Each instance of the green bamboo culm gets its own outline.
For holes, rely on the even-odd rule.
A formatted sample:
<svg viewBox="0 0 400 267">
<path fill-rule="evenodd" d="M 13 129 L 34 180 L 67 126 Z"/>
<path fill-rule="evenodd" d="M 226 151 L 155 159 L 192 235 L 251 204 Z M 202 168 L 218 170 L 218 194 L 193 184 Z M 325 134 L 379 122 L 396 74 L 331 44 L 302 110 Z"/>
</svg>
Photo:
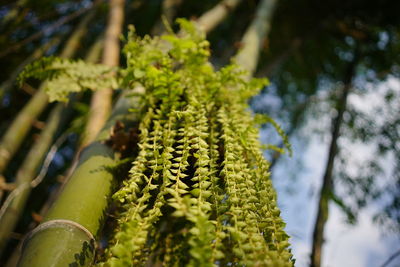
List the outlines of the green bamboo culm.
<svg viewBox="0 0 400 267">
<path fill-rule="evenodd" d="M 269 163 L 264 159 L 258 137 L 258 122 L 248 108 L 248 99 L 256 94 L 267 83 L 267 79 L 250 79 L 247 72 L 234 63 L 216 71 L 209 62 L 209 43 L 194 25 L 184 20 L 178 20 L 182 29 L 179 35 L 170 34 L 159 37 L 138 37 L 131 31 L 123 51 L 127 59 L 127 68 L 120 70 L 89 64 L 78 73 L 70 70 L 85 63 L 59 59 L 48 59 L 31 66 L 22 76 L 43 76 L 47 72 L 54 87 L 68 79 L 70 88 L 98 88 L 102 83 L 114 88 L 123 88 L 128 91 L 140 87 L 146 88 L 139 105 L 134 111 L 139 114 L 139 152 L 132 164 L 129 177 L 123 181 L 121 187 L 113 196 L 117 209 L 117 225 L 106 252 L 95 260 L 99 266 L 224 266 L 234 265 L 245 266 L 293 266 L 293 261 L 280 212 L 277 206 L 276 195 L 269 177 Z M 51 99 L 63 100 L 68 93 L 49 88 L 47 90 Z"/>
<path fill-rule="evenodd" d="M 247 82 L 246 73 L 233 64 L 215 72 L 209 62 L 209 42 L 190 24 L 180 19 L 181 26 L 187 34 L 181 37 L 170 35 L 152 39 L 148 37 L 140 38 L 132 34 L 124 50 L 127 58 L 127 68 L 122 82 L 127 86 L 133 86 L 135 81 L 147 89 L 143 101 L 143 116 L 140 126 L 140 152 L 133 164 L 129 179 L 123 182 L 122 188 L 114 194 L 114 200 L 119 204 L 118 225 L 111 244 L 100 266 L 142 266 L 156 264 L 167 266 L 224 266 L 234 263 L 247 266 L 292 266 L 288 240 L 276 201 L 276 194 L 269 179 L 268 164 L 263 157 L 258 139 L 258 131 L 247 105 L 247 100 L 266 84 L 266 80 L 254 79 Z"/>
</svg>

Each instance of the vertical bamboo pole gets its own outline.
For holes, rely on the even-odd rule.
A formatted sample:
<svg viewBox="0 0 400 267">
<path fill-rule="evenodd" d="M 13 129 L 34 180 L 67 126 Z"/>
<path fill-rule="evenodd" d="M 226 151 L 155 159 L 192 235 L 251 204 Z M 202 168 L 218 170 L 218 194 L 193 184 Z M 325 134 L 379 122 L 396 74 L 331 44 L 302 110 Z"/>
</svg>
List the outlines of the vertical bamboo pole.
<svg viewBox="0 0 400 267">
<path fill-rule="evenodd" d="M 11 202 L 7 206 L 3 206 L 0 211 L 0 254 L 1 254 L 25 206 L 28 197 L 31 191 L 32 187 L 30 184 L 37 172 L 38 167 L 42 162 L 51 145 L 57 133 L 68 118 L 70 111 L 70 107 L 74 101 L 72 97 L 70 97 L 70 103 L 68 107 L 63 103 L 58 103 L 52 111 L 46 124 L 39 138 L 30 150 L 19 170 L 16 179 L 16 189 L 11 194 Z M 101 39 L 99 40 L 91 48 L 86 59 L 89 62 L 95 62 L 99 57 L 101 49 Z"/>
<path fill-rule="evenodd" d="M 251 76 L 253 74 L 257 66 L 259 56 L 259 52 L 262 46 L 262 44 L 269 31 L 271 27 L 271 22 L 272 16 L 277 0 L 261 0 L 257 7 L 257 11 L 256 15 L 251 24 L 246 31 L 241 41 L 242 47 L 235 57 L 236 58 L 236 62 L 248 71 Z"/>
<path fill-rule="evenodd" d="M 138 100 L 134 97 L 127 97 L 124 93 L 120 98 L 105 126 L 98 136 L 97 141 L 85 148 L 81 155 L 78 165 L 70 179 L 46 216 L 42 224 L 37 227 L 26 240 L 18 266 L 34 267 L 49 266 L 90 266 L 93 260 L 94 239 L 101 227 L 112 191 L 114 182 L 113 175 L 110 170 L 117 162 L 112 150 L 100 141 L 109 138 L 110 127 L 117 121 L 128 122 L 137 120 L 137 113 L 129 112 L 130 108 L 137 106 Z"/>
<path fill-rule="evenodd" d="M 92 63 L 96 63 L 100 58 L 101 53 L 103 44 L 102 38 L 104 37 L 100 36 L 89 49 L 85 61 Z M 21 243 L 20 241 L 20 243 L 15 250 L 14 248 L 13 254 L 9 257 L 6 266 L 10 267 L 15 266 L 16 266 L 20 255 Z M 44 206 L 41 209 L 40 214 L 42 215 L 46 213 L 47 213 L 49 207 L 48 202 L 52 203 L 54 201 L 55 197 L 59 191 L 60 190 L 55 190 L 51 195 Z M 31 225 L 28 229 L 32 229 L 35 225 Z M 47 128 L 51 122 L 46 124 Z M 67 171 L 68 173 L 71 171 Z M 54 118 L 57 119 L 57 117 Z"/>
<path fill-rule="evenodd" d="M 16 187 L 10 196 L 14 196 L 10 204 L 6 201 L 0 212 L 0 255 L 1 255 L 18 220 L 31 190 L 31 186 L 30 183 L 35 175 L 38 167 L 42 162 L 50 146 L 54 136 L 54 133 L 61 122 L 61 118 L 60 114 L 63 110 L 63 104 L 59 103 L 51 113 L 46 126 L 40 136 L 27 155 L 18 172 L 16 178 Z"/>
<path fill-rule="evenodd" d="M 210 32 L 225 19 L 230 12 L 235 9 L 242 0 L 223 0 L 217 5 L 202 15 L 196 22 L 199 28 L 205 32 L 206 34 Z"/>
<path fill-rule="evenodd" d="M 102 63 L 109 66 L 119 66 L 120 50 L 119 38 L 122 30 L 124 15 L 124 10 L 125 0 L 110 0 L 110 8 L 109 19 L 105 35 Z M 92 97 L 88 123 L 85 132 L 82 144 L 85 146 L 89 144 L 93 141 L 100 130 L 103 126 L 111 110 L 112 94 L 112 89 L 103 89 L 95 92 Z"/>
</svg>

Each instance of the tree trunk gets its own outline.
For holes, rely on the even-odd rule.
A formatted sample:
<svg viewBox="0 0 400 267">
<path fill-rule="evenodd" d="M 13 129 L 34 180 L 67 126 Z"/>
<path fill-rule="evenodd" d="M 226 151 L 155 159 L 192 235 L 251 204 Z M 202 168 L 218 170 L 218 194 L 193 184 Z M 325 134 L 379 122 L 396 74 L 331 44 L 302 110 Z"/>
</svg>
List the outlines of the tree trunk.
<svg viewBox="0 0 400 267">
<path fill-rule="evenodd" d="M 124 8 L 125 0 L 110 0 L 110 7 L 109 20 L 105 35 L 103 55 L 102 63 L 109 66 L 119 66 L 119 61 L 120 49 L 119 38 L 122 30 L 124 15 Z M 93 93 L 89 114 L 89 119 L 82 144 L 85 146 L 89 144 L 93 141 L 100 130 L 103 126 L 108 116 L 111 109 L 112 95 L 112 89 L 104 89 Z"/>
<path fill-rule="evenodd" d="M 355 55 L 354 59 L 348 66 L 343 80 L 344 84 L 342 93 L 337 103 L 337 115 L 332 124 L 332 137 L 329 149 L 328 158 L 321 188 L 316 220 L 314 228 L 310 267 L 321 267 L 321 262 L 322 248 L 324 241 L 324 231 L 325 225 L 328 219 L 329 211 L 329 203 L 330 197 L 333 191 L 333 179 L 334 161 L 338 151 L 338 146 L 337 142 L 340 135 L 340 128 L 343 121 L 343 115 L 346 110 L 348 96 L 352 86 L 352 81 L 355 71 L 357 55 Z"/>
</svg>

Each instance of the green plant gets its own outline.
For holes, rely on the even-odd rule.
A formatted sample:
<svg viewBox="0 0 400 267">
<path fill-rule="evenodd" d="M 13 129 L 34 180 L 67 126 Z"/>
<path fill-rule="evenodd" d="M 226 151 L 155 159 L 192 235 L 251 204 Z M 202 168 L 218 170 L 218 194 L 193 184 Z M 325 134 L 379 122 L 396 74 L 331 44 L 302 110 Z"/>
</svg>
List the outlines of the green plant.
<svg viewBox="0 0 400 267">
<path fill-rule="evenodd" d="M 118 71 L 117 75 L 108 75 L 116 70 L 94 64 L 82 67 L 84 63 L 58 59 L 48 59 L 34 65 L 23 74 L 23 78 L 31 76 L 50 79 L 48 90 L 53 99 L 64 100 L 68 90 L 57 91 L 56 83 L 68 81 L 68 85 L 76 91 L 85 88 L 97 89 L 105 86 L 130 90 L 141 84 L 145 89 L 141 106 L 139 153 L 134 161 L 128 177 L 113 197 L 118 206 L 117 218 L 118 225 L 104 257 L 98 261 L 101 266 L 141 266 L 147 264 L 162 263 L 166 266 L 210 266 L 232 264 L 240 266 L 293 266 L 288 240 L 276 201 L 276 193 L 269 178 L 268 163 L 263 157 L 258 137 L 257 121 L 248 109 L 247 100 L 268 83 L 265 79 L 247 79 L 247 73 L 233 63 L 216 72 L 209 62 L 209 44 L 190 22 L 179 20 L 183 32 L 178 35 L 171 34 L 153 38 L 148 37 L 140 38 L 131 31 L 124 49 L 127 60 L 127 67 Z M 279 130 L 275 122 L 267 118 Z"/>
</svg>

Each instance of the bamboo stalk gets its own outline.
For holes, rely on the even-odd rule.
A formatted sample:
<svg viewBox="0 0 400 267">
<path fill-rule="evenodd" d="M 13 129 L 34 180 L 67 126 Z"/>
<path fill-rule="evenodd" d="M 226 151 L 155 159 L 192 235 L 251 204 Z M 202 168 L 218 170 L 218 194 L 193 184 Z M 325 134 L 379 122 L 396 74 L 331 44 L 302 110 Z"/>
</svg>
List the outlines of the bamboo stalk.
<svg viewBox="0 0 400 267">
<path fill-rule="evenodd" d="M 110 0 L 110 8 L 109 19 L 105 35 L 102 63 L 109 66 L 119 66 L 120 45 L 119 42 L 119 37 L 122 31 L 124 15 L 124 8 L 125 0 Z M 92 97 L 89 114 L 89 118 L 82 143 L 84 147 L 93 141 L 100 130 L 103 126 L 111 110 L 112 94 L 111 88 L 95 91 Z"/>
<path fill-rule="evenodd" d="M 271 26 L 271 22 L 272 16 L 277 0 L 262 0 L 258 5 L 256 15 L 251 24 L 247 29 L 241 41 L 242 47 L 239 51 L 235 57 L 237 63 L 249 72 L 249 77 L 253 74 L 257 66 L 259 56 L 259 52 L 262 46 L 263 42 L 270 30 Z"/>
<path fill-rule="evenodd" d="M 103 43 L 102 38 L 103 40 L 103 36 L 100 36 L 89 49 L 85 61 L 92 63 L 96 63 L 99 59 L 101 54 Z M 20 243 L 9 258 L 6 266 L 16 266 L 17 263 L 20 255 L 21 243 Z M 53 192 L 46 203 L 42 208 L 40 212 L 41 215 L 43 215 L 47 212 L 50 205 L 49 203 L 53 203 L 54 199 L 55 199 L 59 192 L 59 190 L 54 190 Z M 67 171 L 67 177 L 65 181 L 68 181 L 69 174 L 73 169 Z M 31 229 L 34 228 L 35 224 L 30 223 L 32 224 L 27 228 Z M 46 125 L 47 128 L 51 122 L 47 124 Z M 57 117 L 54 118 L 57 119 Z"/>
<path fill-rule="evenodd" d="M 124 93 L 117 103 L 111 116 L 106 125 L 99 134 L 97 140 L 89 146 L 82 152 L 78 165 L 69 181 L 55 202 L 41 225 L 46 225 L 32 233 L 27 239 L 18 266 L 27 266 L 31 267 L 42 266 L 65 266 L 78 263 L 84 266 L 89 266 L 93 262 L 94 239 L 101 227 L 114 184 L 113 176 L 109 169 L 117 163 L 112 150 L 101 142 L 109 136 L 110 128 L 117 120 L 124 122 L 135 121 L 137 114 L 128 111 L 132 106 L 136 106 L 138 102 L 135 97 L 127 97 Z"/>
<path fill-rule="evenodd" d="M 42 84 L 37 92 L 29 101 L 17 116 L 3 136 L 0 142 L 0 175 L 5 169 L 8 163 L 16 152 L 30 129 L 33 122 L 41 113 L 48 104 L 48 97 L 44 90 L 44 84 Z M 61 53 L 60 56 L 64 58 L 70 58 L 75 54 L 79 47 L 81 38 L 82 39 L 87 31 L 87 27 L 89 23 L 95 15 L 95 10 L 93 10 L 82 20 L 68 40 Z"/>
<path fill-rule="evenodd" d="M 55 133 L 62 123 L 62 113 L 64 109 L 64 103 L 59 103 L 51 113 L 46 125 L 39 138 L 29 151 L 17 174 L 15 184 L 16 182 L 16 187 L 9 196 L 10 202 L 6 201 L 0 211 L 0 255 L 1 255 L 9 239 L 11 234 L 14 229 L 23 210 L 31 190 L 32 189 L 31 182 L 35 176 L 38 168 L 44 159 L 47 152 L 52 142 Z"/>
<path fill-rule="evenodd" d="M 196 23 L 200 29 L 204 31 L 206 34 L 210 32 L 226 18 L 228 14 L 234 10 L 239 4 L 242 0 L 223 0 L 218 4 L 214 7 L 205 13 L 198 19 Z"/>
</svg>

